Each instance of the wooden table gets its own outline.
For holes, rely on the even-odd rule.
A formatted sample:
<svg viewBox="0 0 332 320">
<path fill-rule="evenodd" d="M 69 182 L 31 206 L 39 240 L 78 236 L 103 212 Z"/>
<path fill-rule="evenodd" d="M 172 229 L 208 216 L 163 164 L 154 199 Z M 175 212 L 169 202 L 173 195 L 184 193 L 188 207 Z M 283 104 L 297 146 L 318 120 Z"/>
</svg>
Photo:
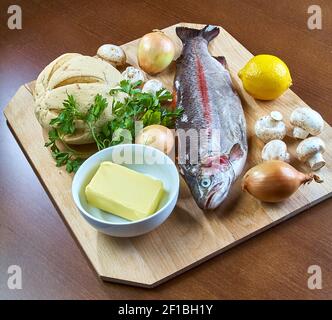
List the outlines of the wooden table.
<svg viewBox="0 0 332 320">
<path fill-rule="evenodd" d="M 54 208 L 9 130 L 2 115 L 0 124 L 0 298 L 65 299 L 243 299 L 302 299 L 332 299 L 332 199 L 321 204 L 182 275 L 152 290 L 106 283 L 99 280 Z M 321 112 L 327 122 L 332 123 L 332 37 L 332 4 L 330 0 L 318 0 L 313 2 L 322 6 L 323 30 L 308 30 L 307 25 L 309 0 L 279 0 L 277 5 L 273 0 L 246 0 L 204 1 L 204 5 L 196 1 L 182 0 L 156 1 L 118 1 L 100 0 L 97 5 L 89 0 L 27 1 L 15 1 L 23 10 L 23 30 L 11 30 L 7 29 L 7 10 L 12 1 L 2 0 L 0 6 L 0 103 L 2 109 L 20 85 L 34 79 L 45 65 L 63 52 L 77 52 L 94 55 L 97 47 L 104 43 L 121 44 L 137 38 L 155 28 L 161 28 L 183 21 L 221 25 L 254 54 L 267 53 L 278 55 L 290 66 L 294 83 L 292 88 L 305 101 Z M 7 286 L 7 270 L 10 265 L 18 265 L 23 269 L 23 290 L 9 290 Z M 322 270 L 323 281 L 321 290 L 309 290 L 307 286 L 309 265 L 319 265 Z"/>
</svg>

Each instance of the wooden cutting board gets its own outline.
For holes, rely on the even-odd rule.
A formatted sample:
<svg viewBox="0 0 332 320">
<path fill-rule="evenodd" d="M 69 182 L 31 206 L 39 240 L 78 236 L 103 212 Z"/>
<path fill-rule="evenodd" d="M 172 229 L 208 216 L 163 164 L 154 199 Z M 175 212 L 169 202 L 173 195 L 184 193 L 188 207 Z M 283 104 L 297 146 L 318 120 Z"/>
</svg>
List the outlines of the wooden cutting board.
<svg viewBox="0 0 332 320">
<path fill-rule="evenodd" d="M 169 219 L 161 226 L 152 232 L 139 237 L 126 239 L 107 236 L 96 231 L 81 217 L 73 202 L 71 195 L 72 176 L 66 173 L 65 169 L 55 167 L 54 162 L 48 150 L 44 146 L 43 132 L 34 115 L 34 110 L 32 92 L 33 82 L 20 88 L 5 110 L 5 115 L 12 131 L 50 197 L 100 277 L 104 280 L 146 287 L 153 287 L 193 267 L 316 204 L 332 196 L 332 145 L 328 142 L 332 141 L 332 128 L 327 124 L 321 137 L 327 142 L 328 147 L 325 156 L 327 164 L 319 173 L 325 182 L 321 184 L 313 183 L 303 187 L 290 199 L 280 204 L 262 204 L 247 194 L 240 191 L 240 180 L 235 184 L 227 201 L 215 211 L 204 213 L 196 205 L 183 181 L 181 181 L 181 190 L 178 204 Z M 307 105 L 296 94 L 289 90 L 280 98 L 271 102 L 256 101 L 243 90 L 241 82 L 237 76 L 237 72 L 253 55 L 221 27 L 220 35 L 209 45 L 211 54 L 217 56 L 224 55 L 227 60 L 234 84 L 241 96 L 248 126 L 249 154 L 246 169 L 260 162 L 260 154 L 263 144 L 253 134 L 254 121 L 273 110 L 280 110 L 287 120 L 295 107 Z M 137 66 L 136 51 L 138 39 L 122 46 L 126 52 L 130 64 Z M 168 88 L 172 88 L 175 67 L 174 63 L 168 71 L 157 76 Z M 298 142 L 290 138 L 286 138 L 292 157 L 292 164 L 304 172 L 308 168 L 294 159 L 294 151 Z M 175 25 L 163 30 L 175 41 L 178 56 L 181 50 L 181 43 L 175 34 Z M 201 29 L 204 25 L 181 23 L 180 25 Z"/>
</svg>

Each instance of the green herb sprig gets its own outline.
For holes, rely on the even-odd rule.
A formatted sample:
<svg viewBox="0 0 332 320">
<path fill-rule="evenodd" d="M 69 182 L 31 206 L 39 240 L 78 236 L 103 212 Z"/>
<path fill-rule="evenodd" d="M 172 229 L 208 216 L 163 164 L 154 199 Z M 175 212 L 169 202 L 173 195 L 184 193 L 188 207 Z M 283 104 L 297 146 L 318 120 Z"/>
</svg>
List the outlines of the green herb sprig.
<svg viewBox="0 0 332 320">
<path fill-rule="evenodd" d="M 56 143 L 58 139 L 62 141 L 56 129 L 53 129 L 49 131 L 49 140 L 46 144 L 45 142 L 45 147 L 50 147 L 52 154 L 53 157 L 56 161 L 56 166 L 59 167 L 66 165 L 66 171 L 70 173 L 72 172 L 76 172 L 81 164 L 83 163 L 83 160 L 79 157 L 78 157 L 76 151 L 71 151 L 68 147 L 66 152 L 61 152 Z"/>
<path fill-rule="evenodd" d="M 63 109 L 56 118 L 53 118 L 50 122 L 52 129 L 49 131 L 48 136 L 49 140 L 45 143 L 45 147 L 50 147 L 53 157 L 56 161 L 56 167 L 66 166 L 66 171 L 70 173 L 72 172 L 76 172 L 84 160 L 82 158 L 80 153 L 73 149 L 64 141 L 64 136 L 74 134 L 76 130 L 75 125 L 75 121 L 80 120 L 84 121 L 89 127 L 92 136 L 95 136 L 95 127 L 94 125 L 108 105 L 107 100 L 97 93 L 94 99 L 94 103 L 85 114 L 79 111 L 79 106 L 73 95 L 67 95 L 67 99 L 63 103 Z M 60 151 L 57 142 L 61 142 L 65 151 Z"/>
<path fill-rule="evenodd" d="M 86 113 L 82 113 L 76 100 L 73 95 L 67 95 L 67 99 L 63 103 L 63 108 L 56 118 L 52 119 L 50 123 L 52 128 L 49 132 L 49 140 L 44 146 L 50 147 L 53 157 L 56 161 L 56 165 L 60 167 L 65 165 L 68 172 L 76 172 L 83 161 L 82 155 L 66 144 L 64 140 L 64 136 L 74 134 L 76 130 L 75 126 L 75 122 L 79 120 L 83 121 L 87 126 L 96 145 L 99 150 L 124 142 L 124 136 L 121 134 L 122 130 L 129 130 L 131 137 L 131 142 L 135 135 L 135 121 L 143 121 L 143 127 L 155 124 L 160 124 L 170 128 L 174 127 L 175 121 L 184 111 L 180 108 L 170 111 L 162 105 L 172 100 L 172 95 L 167 89 L 162 89 L 155 94 L 145 93 L 140 89 L 141 81 L 136 82 L 132 84 L 126 80 L 120 82 L 119 87 L 111 90 L 109 94 L 113 97 L 112 108 L 112 119 L 107 122 L 100 128 L 95 124 L 101 117 L 108 105 L 107 99 L 98 94 L 94 97 L 94 102 L 90 107 Z M 64 147 L 64 152 L 59 149 L 57 142 L 61 142 Z M 121 101 L 117 97 L 120 92 L 125 96 Z"/>
</svg>

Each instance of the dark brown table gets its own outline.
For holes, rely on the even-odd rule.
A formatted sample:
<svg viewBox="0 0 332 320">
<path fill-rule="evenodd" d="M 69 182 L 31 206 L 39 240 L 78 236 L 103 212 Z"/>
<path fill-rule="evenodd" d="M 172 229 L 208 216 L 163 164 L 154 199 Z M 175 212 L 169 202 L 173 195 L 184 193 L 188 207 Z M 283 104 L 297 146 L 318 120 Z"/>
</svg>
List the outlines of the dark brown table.
<svg viewBox="0 0 332 320">
<path fill-rule="evenodd" d="M 0 127 L 0 299 L 20 299 L 24 298 L 41 299 L 189 299 L 214 299 L 255 298 L 274 299 L 286 298 L 332 299 L 332 199 L 323 203 L 180 276 L 152 290 L 106 283 L 99 280 L 62 221 L 6 125 L 5 119 L 1 115 Z M 269 53 L 279 56 L 290 66 L 294 83 L 292 89 L 308 103 L 320 111 L 328 122 L 332 123 L 332 3 L 328 0 L 272 0 L 244 0 L 206 1 L 173 0 L 109 1 L 70 0 L 48 1 L 34 0 L 18 1 L 0 0 L 0 104 L 2 109 L 21 85 L 34 79 L 45 65 L 64 52 L 77 52 L 93 55 L 100 44 L 107 43 L 121 44 L 139 37 L 155 28 L 162 28 L 182 21 L 221 25 L 254 54 Z M 13 2 L 21 6 L 23 14 L 23 30 L 9 30 L 7 26 L 7 9 Z M 312 4 L 319 4 L 322 10 L 322 30 L 311 30 L 307 29 L 308 7 Z M 9 290 L 7 286 L 9 265 L 18 265 L 22 268 L 23 290 Z M 309 290 L 307 284 L 308 275 L 307 270 L 310 265 L 320 265 L 322 272 L 322 290 Z"/>
</svg>

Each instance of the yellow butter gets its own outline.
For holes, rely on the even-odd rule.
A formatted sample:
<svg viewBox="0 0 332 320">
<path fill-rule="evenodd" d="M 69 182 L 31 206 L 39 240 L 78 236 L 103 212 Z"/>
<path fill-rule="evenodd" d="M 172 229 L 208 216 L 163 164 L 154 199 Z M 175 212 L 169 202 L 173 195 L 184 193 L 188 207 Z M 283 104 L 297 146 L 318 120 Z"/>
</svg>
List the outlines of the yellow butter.
<svg viewBox="0 0 332 320">
<path fill-rule="evenodd" d="M 142 219 L 152 214 L 156 211 L 164 192 L 162 182 L 120 165 L 106 161 L 101 163 L 97 171 L 89 183 L 86 187 L 85 192 L 86 197 L 89 204 L 95 207 L 116 215 L 120 216 L 128 220 L 137 220 Z"/>
</svg>

